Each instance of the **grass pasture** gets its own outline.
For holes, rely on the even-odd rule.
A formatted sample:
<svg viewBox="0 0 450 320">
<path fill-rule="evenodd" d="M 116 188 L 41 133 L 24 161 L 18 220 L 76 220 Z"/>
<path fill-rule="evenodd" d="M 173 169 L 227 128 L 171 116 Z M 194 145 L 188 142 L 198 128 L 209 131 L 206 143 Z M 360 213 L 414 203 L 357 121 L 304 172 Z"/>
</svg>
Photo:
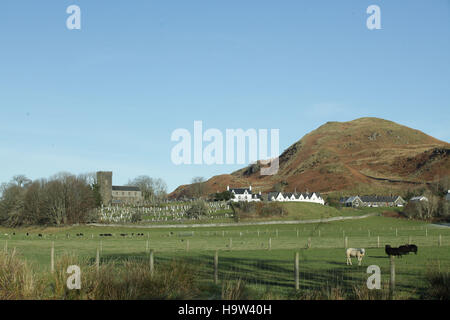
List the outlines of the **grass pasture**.
<svg viewBox="0 0 450 320">
<path fill-rule="evenodd" d="M 389 281 L 389 260 L 384 252 L 384 244 L 395 246 L 411 242 L 419 246 L 418 255 L 410 254 L 402 258 L 396 258 L 396 272 L 398 298 L 421 298 L 425 297 L 426 281 L 425 276 L 428 271 L 438 269 L 450 272 L 450 228 L 440 228 L 416 221 L 375 216 L 363 219 L 314 224 L 242 226 L 222 227 L 147 229 L 143 228 L 78 226 L 63 228 L 0 229 L 0 245 L 16 252 L 42 273 L 49 272 L 51 246 L 53 241 L 56 255 L 72 254 L 87 258 L 94 264 L 97 249 L 100 250 L 101 262 L 111 261 L 140 260 L 148 261 L 148 249 L 153 249 L 156 270 L 161 263 L 176 260 L 196 266 L 198 280 L 204 284 L 204 298 L 220 298 L 220 286 L 226 281 L 243 280 L 254 295 L 248 298 L 296 298 L 298 294 L 294 289 L 294 254 L 299 251 L 300 279 L 300 293 L 336 287 L 347 290 L 354 286 L 364 287 L 368 276 L 366 270 L 368 265 L 378 265 L 381 269 L 384 289 Z M 368 252 L 360 268 L 353 259 L 353 266 L 345 265 L 344 237 L 348 239 L 348 247 L 363 247 Z M 219 255 L 219 285 L 213 285 L 213 263 L 216 250 Z M 100 237 L 99 233 L 113 233 L 113 237 Z M 137 237 L 136 233 L 144 233 L 144 237 Z M 77 233 L 83 233 L 83 237 L 76 237 Z M 442 246 L 437 246 L 440 238 Z M 123 238 L 120 233 L 127 233 Z"/>
</svg>

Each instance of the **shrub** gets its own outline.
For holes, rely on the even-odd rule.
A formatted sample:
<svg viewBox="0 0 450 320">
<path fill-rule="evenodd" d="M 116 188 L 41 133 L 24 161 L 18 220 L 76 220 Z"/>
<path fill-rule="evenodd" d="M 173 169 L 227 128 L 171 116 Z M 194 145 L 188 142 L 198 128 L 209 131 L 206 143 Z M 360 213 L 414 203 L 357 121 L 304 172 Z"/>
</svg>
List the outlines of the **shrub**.
<svg viewBox="0 0 450 320">
<path fill-rule="evenodd" d="M 193 202 L 195 203 L 187 210 L 186 215 L 190 218 L 194 219 L 198 219 L 203 216 L 206 216 L 208 213 L 208 207 L 206 203 L 202 200 L 198 200 L 200 201 Z"/>
<path fill-rule="evenodd" d="M 450 300 L 450 273 L 447 271 L 442 271 L 438 269 L 431 269 L 426 275 L 428 286 L 426 292 L 426 297 L 430 299 L 439 300 Z"/>
</svg>

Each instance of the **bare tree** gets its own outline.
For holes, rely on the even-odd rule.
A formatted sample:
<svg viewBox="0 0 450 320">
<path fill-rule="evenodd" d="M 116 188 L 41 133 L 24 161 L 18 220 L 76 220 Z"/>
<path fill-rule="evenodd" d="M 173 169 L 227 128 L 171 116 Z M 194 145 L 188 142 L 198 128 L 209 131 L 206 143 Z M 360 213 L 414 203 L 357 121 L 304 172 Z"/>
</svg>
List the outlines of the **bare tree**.
<svg viewBox="0 0 450 320">
<path fill-rule="evenodd" d="M 162 200 L 166 197 L 167 193 L 167 186 L 163 179 L 159 178 L 155 179 L 145 175 L 142 175 L 128 182 L 128 186 L 134 186 L 139 187 L 142 193 L 144 200 L 152 203 L 157 202 Z"/>
<path fill-rule="evenodd" d="M 197 176 L 199 177 L 194 177 L 191 181 L 191 185 L 190 187 L 191 193 L 193 197 L 198 198 L 202 196 L 205 191 L 205 181 L 204 177 L 201 177 Z"/>
<path fill-rule="evenodd" d="M 15 175 L 12 180 L 16 185 L 20 187 L 24 187 L 32 182 L 30 181 L 32 180 L 28 179 L 25 175 Z"/>
</svg>

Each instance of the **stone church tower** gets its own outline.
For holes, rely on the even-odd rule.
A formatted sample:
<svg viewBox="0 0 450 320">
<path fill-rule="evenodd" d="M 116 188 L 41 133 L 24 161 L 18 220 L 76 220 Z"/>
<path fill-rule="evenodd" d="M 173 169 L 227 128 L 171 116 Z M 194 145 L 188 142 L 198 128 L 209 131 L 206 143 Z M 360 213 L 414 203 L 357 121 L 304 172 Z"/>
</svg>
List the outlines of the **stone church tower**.
<svg viewBox="0 0 450 320">
<path fill-rule="evenodd" d="M 107 206 L 111 204 L 112 200 L 112 172 L 107 172 L 99 171 L 101 172 L 97 172 L 97 182 L 99 186 L 99 191 L 102 198 L 102 201 L 103 205 Z"/>
</svg>

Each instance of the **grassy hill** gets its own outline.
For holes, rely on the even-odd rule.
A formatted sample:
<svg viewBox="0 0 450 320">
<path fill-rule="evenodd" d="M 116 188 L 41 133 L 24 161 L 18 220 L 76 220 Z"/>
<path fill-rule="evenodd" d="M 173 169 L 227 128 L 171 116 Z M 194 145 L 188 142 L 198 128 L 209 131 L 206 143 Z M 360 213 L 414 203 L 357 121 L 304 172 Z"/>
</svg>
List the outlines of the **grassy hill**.
<svg viewBox="0 0 450 320">
<path fill-rule="evenodd" d="M 377 118 L 362 118 L 347 122 L 329 122 L 306 135 L 283 152 L 280 157 L 280 168 L 278 174 L 271 176 L 261 176 L 258 163 L 232 173 L 213 177 L 204 183 L 204 195 L 225 190 L 227 185 L 234 187 L 241 187 L 252 185 L 254 190 L 265 192 L 276 190 L 293 191 L 316 191 L 324 193 L 350 193 L 369 194 L 374 193 L 387 195 L 391 193 L 398 193 L 436 180 L 450 175 L 450 144 L 436 139 L 420 131 L 389 121 Z M 170 196 L 174 198 L 189 194 L 189 184 L 176 189 Z"/>
</svg>

